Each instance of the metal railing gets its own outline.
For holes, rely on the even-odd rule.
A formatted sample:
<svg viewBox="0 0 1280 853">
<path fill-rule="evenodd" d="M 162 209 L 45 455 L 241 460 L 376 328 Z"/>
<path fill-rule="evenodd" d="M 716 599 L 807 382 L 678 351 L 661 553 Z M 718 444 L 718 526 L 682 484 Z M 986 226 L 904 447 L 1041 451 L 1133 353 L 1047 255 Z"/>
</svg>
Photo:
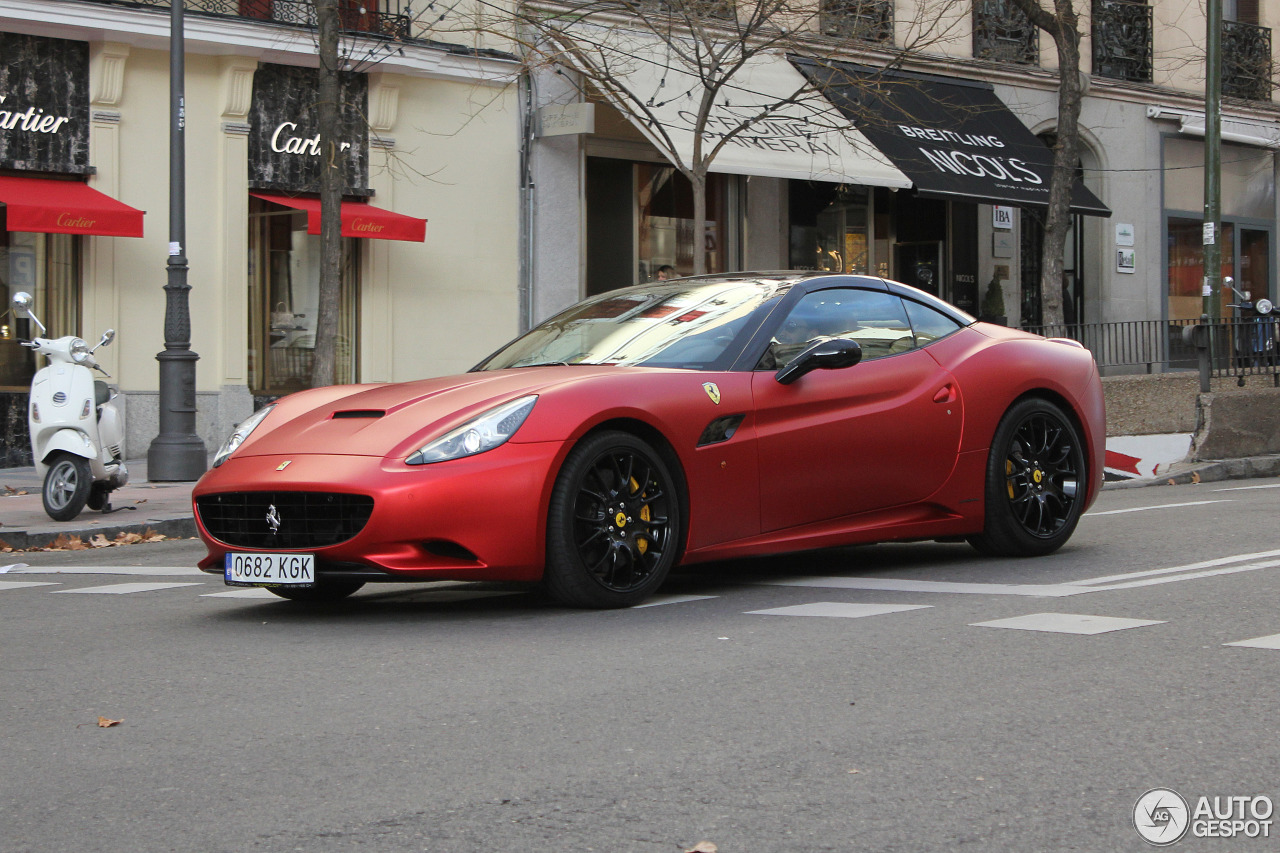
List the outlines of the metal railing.
<svg viewBox="0 0 1280 853">
<path fill-rule="evenodd" d="M 1153 65 L 1152 26 L 1152 8 L 1143 0 L 1094 0 L 1092 8 L 1093 73 L 1099 76 L 1135 82 L 1151 82 Z"/>
<path fill-rule="evenodd" d="M 1272 93 L 1272 41 L 1270 28 L 1233 21 L 1223 21 L 1222 41 L 1222 95 L 1250 100 L 1270 101 Z"/>
<path fill-rule="evenodd" d="M 892 0 L 821 0 L 821 29 L 823 34 L 845 39 L 891 44 L 894 37 L 894 9 Z"/>
<path fill-rule="evenodd" d="M 1199 370 L 1202 390 L 1209 391 L 1209 379 L 1235 379 L 1240 386 L 1251 376 L 1268 376 L 1276 387 L 1280 387 L 1280 315 L 1241 318 L 1222 318 L 1209 321 L 1182 320 L 1160 321 L 1139 321 L 1023 327 L 1028 331 L 1048 337 L 1066 338 L 1078 341 L 1090 350 L 1103 374 L 1139 369 L 1150 373 L 1171 370 Z"/>
<path fill-rule="evenodd" d="M 184 0 L 184 10 L 189 13 L 242 18 L 310 28 L 316 28 L 314 4 L 309 0 Z M 411 15 L 401 13 L 407 10 L 407 0 L 366 0 L 360 3 L 340 2 L 339 15 L 343 31 L 403 40 L 411 37 Z M 119 6 L 169 9 L 172 4 L 169 0 L 91 0 L 100 3 Z"/>
<path fill-rule="evenodd" d="M 973 35 L 973 57 L 1000 62 L 1035 65 L 1039 65 L 1039 52 L 1038 29 L 1030 20 L 1027 14 L 1009 0 L 975 0 L 972 11 Z"/>
</svg>

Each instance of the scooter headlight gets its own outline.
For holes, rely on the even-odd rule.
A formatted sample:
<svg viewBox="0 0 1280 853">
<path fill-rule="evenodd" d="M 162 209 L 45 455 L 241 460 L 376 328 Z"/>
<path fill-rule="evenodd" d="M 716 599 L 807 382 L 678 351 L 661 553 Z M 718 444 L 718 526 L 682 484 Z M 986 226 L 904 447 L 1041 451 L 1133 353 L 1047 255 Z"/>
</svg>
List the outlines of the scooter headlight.
<svg viewBox="0 0 1280 853">
<path fill-rule="evenodd" d="M 230 436 L 218 451 L 213 461 L 213 467 L 218 467 L 242 444 L 252 432 L 266 417 L 275 406 L 275 404 L 271 404 L 260 409 L 236 427 Z"/>
<path fill-rule="evenodd" d="M 1261 315 L 1265 315 L 1269 314 L 1273 311 L 1275 306 L 1269 299 L 1261 298 L 1255 304 L 1255 310 Z"/>
<path fill-rule="evenodd" d="M 76 337 L 71 343 L 70 352 L 72 359 L 79 364 L 84 364 L 91 360 L 92 353 L 86 341 Z"/>
</svg>

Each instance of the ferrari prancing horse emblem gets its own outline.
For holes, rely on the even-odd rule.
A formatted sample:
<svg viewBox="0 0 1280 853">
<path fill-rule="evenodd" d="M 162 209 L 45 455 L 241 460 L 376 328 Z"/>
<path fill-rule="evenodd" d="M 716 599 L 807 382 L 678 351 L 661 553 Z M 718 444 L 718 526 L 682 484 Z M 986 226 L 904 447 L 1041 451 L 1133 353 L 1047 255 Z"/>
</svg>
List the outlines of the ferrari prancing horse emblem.
<svg viewBox="0 0 1280 853">
<path fill-rule="evenodd" d="M 721 394 L 717 385 L 712 382 L 705 382 L 702 387 L 714 404 L 719 405 L 721 398 Z"/>
</svg>

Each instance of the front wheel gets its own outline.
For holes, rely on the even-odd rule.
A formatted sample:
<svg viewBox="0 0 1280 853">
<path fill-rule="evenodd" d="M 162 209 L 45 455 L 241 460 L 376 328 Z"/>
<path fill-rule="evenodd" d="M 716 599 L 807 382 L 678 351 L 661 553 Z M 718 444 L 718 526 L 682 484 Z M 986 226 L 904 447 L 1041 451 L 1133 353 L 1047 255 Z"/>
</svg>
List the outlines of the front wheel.
<svg viewBox="0 0 1280 853">
<path fill-rule="evenodd" d="M 53 457 L 44 479 L 42 490 L 42 501 L 46 513 L 55 521 L 68 521 L 74 519 L 83 509 L 89 497 L 93 479 L 88 460 L 70 453 L 60 452 Z"/>
<path fill-rule="evenodd" d="M 545 584 L 553 599 L 572 606 L 599 608 L 626 607 L 640 603 L 659 587 L 677 559 L 682 540 L 681 504 L 676 479 L 660 454 L 646 442 L 628 433 L 609 430 L 587 438 L 569 454 L 555 482 L 548 515 Z"/>
<path fill-rule="evenodd" d="M 985 527 L 983 533 L 969 540 L 981 553 L 997 556 L 1038 556 L 1054 552 L 1070 538 L 1081 516 L 1088 474 L 1082 439 L 1072 420 L 1057 405 L 1043 399 L 1029 398 L 1014 405 L 1001 419 L 992 443 L 986 472 L 985 495 Z"/>
</svg>

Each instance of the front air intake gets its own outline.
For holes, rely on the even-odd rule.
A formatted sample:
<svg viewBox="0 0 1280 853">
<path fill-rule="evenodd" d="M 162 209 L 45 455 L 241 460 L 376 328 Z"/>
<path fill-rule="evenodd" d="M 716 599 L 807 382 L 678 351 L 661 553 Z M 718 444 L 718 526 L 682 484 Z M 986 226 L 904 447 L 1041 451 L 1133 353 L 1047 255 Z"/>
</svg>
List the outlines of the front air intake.
<svg viewBox="0 0 1280 853">
<path fill-rule="evenodd" d="M 202 496 L 195 500 L 202 526 L 219 541 L 235 547 L 259 550 L 324 548 L 349 540 L 358 534 L 369 520 L 374 504 L 373 498 L 363 495 L 321 492 L 237 492 Z"/>
</svg>

